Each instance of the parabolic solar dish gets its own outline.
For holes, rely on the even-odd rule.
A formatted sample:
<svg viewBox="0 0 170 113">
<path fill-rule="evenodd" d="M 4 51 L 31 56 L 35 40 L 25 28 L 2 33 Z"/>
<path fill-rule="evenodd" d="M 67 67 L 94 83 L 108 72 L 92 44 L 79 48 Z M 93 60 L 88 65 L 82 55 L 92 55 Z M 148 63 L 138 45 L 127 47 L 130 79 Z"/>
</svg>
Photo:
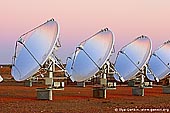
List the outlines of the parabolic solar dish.
<svg viewBox="0 0 170 113">
<path fill-rule="evenodd" d="M 145 64 L 149 59 L 149 57 L 151 53 L 151 49 L 152 47 L 151 42 L 149 38 L 145 36 L 140 36 L 142 37 L 139 37 L 127 45 L 122 48 L 119 52 L 116 59 L 115 64 L 115 66 L 114 64 L 116 70 L 122 78 L 126 81 L 130 79 L 138 73 L 139 71 Z M 120 81 L 118 74 L 114 74 L 114 78 L 118 81 Z"/>
<path fill-rule="evenodd" d="M 16 81 L 22 81 L 27 79 L 36 73 L 46 61 L 48 59 L 52 52 L 57 41 L 57 40 L 59 33 L 59 27 L 55 20 L 53 19 L 50 20 L 28 32 L 21 36 L 21 37 L 18 42 L 23 43 L 23 45 L 16 56 L 14 63 L 12 67 L 12 75 Z"/>
<path fill-rule="evenodd" d="M 2 76 L 0 74 L 0 82 L 4 81 L 3 80 Z"/>
<path fill-rule="evenodd" d="M 166 75 L 170 73 L 170 41 L 167 41 L 156 50 L 155 50 L 150 59 L 148 65 L 153 74 L 157 77 L 159 78 L 157 79 L 163 79 Z M 154 76 L 150 75 L 152 74 L 147 74 L 148 79 L 152 80 L 153 82 L 154 80 Z"/>
<path fill-rule="evenodd" d="M 102 30 L 94 35 L 88 39 L 82 42 L 73 54 L 67 61 L 66 70 L 71 76 L 70 78 L 74 81 L 79 81 L 77 82 L 83 81 L 93 76 L 104 64 L 111 54 L 112 48 L 113 50 L 114 38 L 112 32 L 106 28 L 107 29 Z"/>
</svg>

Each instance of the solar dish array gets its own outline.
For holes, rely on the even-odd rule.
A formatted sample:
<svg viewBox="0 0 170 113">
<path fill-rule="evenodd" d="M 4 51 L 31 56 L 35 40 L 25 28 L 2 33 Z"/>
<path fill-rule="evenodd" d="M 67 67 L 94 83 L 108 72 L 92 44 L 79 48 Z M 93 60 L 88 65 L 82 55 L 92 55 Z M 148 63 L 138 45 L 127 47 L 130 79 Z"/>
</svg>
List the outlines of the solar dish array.
<svg viewBox="0 0 170 113">
<path fill-rule="evenodd" d="M 55 46 L 59 37 L 59 26 L 56 21 L 52 19 L 22 35 L 16 43 L 15 53 L 13 62 L 12 71 L 12 75 L 16 81 L 22 81 L 27 79 L 32 76 L 41 68 L 43 68 L 43 64 L 47 61 L 48 58 L 52 56 L 52 53 L 55 48 Z M 150 39 L 146 36 L 140 36 L 125 46 L 118 52 L 114 66 L 115 72 L 113 76 L 117 81 L 121 81 L 120 77 L 124 79 L 125 81 L 130 79 L 136 75 L 136 74 L 142 70 L 143 66 L 148 65 L 149 71 L 147 74 L 148 79 L 155 81 L 155 77 L 160 79 L 164 78 L 169 73 L 170 69 L 170 54 L 168 53 L 170 49 L 170 42 L 168 41 L 166 42 L 156 50 L 152 54 L 152 44 Z M 84 41 L 79 44 L 76 48 L 75 52 L 71 56 L 67 58 L 67 62 L 65 70 L 67 75 L 74 81 L 83 81 L 95 75 L 99 71 L 101 71 L 103 66 L 109 59 L 114 48 L 115 38 L 111 30 L 107 28 L 102 30 L 101 30 Z M 16 48 L 19 44 L 23 46 L 20 48 Z"/>
</svg>

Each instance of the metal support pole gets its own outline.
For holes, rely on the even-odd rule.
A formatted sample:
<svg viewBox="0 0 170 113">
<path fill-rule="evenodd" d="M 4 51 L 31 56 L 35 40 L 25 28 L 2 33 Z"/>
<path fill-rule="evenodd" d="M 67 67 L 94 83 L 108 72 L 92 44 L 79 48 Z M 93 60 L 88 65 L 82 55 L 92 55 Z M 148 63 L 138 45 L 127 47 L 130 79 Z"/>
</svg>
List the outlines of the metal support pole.
<svg viewBox="0 0 170 113">
<path fill-rule="evenodd" d="M 144 88 L 144 77 L 146 76 L 147 72 L 147 66 L 144 66 L 143 73 L 141 76 L 141 80 L 140 87 L 143 88 Z"/>
<path fill-rule="evenodd" d="M 141 76 L 141 85 L 140 83 L 141 93 L 142 93 L 141 96 L 144 96 L 144 79 L 147 73 L 147 66 L 145 65 L 143 70 L 143 74 Z"/>
</svg>

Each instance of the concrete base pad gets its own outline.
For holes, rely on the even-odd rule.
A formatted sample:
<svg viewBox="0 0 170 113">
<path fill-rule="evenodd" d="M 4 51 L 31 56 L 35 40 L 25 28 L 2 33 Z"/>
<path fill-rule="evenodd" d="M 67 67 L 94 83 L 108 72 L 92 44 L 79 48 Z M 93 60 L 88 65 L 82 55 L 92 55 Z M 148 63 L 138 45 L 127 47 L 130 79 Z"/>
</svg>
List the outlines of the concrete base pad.
<svg viewBox="0 0 170 113">
<path fill-rule="evenodd" d="M 32 87 L 32 81 L 28 80 L 27 79 L 24 83 L 25 86 L 28 87 Z"/>
<path fill-rule="evenodd" d="M 135 81 L 131 80 L 129 81 L 128 82 L 128 86 L 130 87 L 134 87 L 135 85 Z"/>
<path fill-rule="evenodd" d="M 77 86 L 80 87 L 85 87 L 85 82 L 77 82 Z"/>
<path fill-rule="evenodd" d="M 144 96 L 144 88 L 136 87 L 132 87 L 132 95 L 137 96 Z"/>
<path fill-rule="evenodd" d="M 38 88 L 36 89 L 37 93 L 37 99 L 44 100 L 52 100 L 52 89 L 44 88 Z"/>
<path fill-rule="evenodd" d="M 106 88 L 100 87 L 93 87 L 93 97 L 96 98 L 106 98 Z"/>
<path fill-rule="evenodd" d="M 162 86 L 163 95 L 164 94 L 170 94 L 170 86 Z"/>
</svg>

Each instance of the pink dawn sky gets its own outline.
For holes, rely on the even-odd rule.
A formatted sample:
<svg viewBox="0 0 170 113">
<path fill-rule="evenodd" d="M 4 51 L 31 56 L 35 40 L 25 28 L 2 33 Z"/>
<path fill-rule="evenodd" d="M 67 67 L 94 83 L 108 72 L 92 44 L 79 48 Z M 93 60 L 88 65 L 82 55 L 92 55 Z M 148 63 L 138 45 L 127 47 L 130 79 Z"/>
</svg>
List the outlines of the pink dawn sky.
<svg viewBox="0 0 170 113">
<path fill-rule="evenodd" d="M 15 42 L 22 34 L 40 24 L 43 23 L 49 19 L 53 18 L 59 23 L 60 27 L 60 38 L 62 46 L 58 52 L 58 56 L 65 62 L 66 57 L 70 55 L 74 51 L 76 46 L 82 41 L 86 39 L 101 29 L 108 27 L 114 33 L 116 40 L 115 45 L 117 51 L 123 46 L 142 34 L 148 36 L 152 41 L 153 46 L 153 50 L 154 50 L 165 41 L 170 40 L 170 0 L 83 0 L 85 1 L 77 0 L 30 0 L 26 1 L 22 0 L 2 0 L 0 4 L 0 60 L 0 64 L 10 64 L 14 51 Z"/>
</svg>

